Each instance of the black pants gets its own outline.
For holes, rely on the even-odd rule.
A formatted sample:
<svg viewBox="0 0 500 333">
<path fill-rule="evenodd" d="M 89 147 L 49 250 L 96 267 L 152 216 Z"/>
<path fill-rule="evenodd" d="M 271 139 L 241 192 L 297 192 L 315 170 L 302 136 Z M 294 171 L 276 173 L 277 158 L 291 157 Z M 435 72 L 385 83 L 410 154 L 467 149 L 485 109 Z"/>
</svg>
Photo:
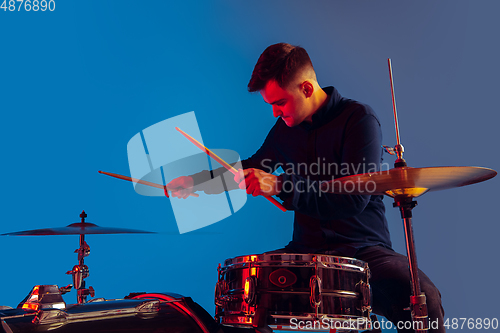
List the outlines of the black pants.
<svg viewBox="0 0 500 333">
<path fill-rule="evenodd" d="M 384 316 L 395 325 L 399 324 L 402 328 L 398 328 L 398 332 L 413 332 L 413 330 L 403 328 L 405 323 L 411 322 L 411 312 L 404 309 L 409 307 L 409 297 L 411 294 L 411 282 L 407 257 L 389 249 L 379 246 L 375 246 L 362 249 L 356 253 L 355 257 L 368 263 L 371 273 L 370 284 L 372 288 L 373 298 L 372 308 L 374 313 Z M 427 303 L 430 325 L 429 332 L 446 332 L 443 323 L 444 311 L 441 304 L 441 295 L 439 291 L 428 277 L 419 269 L 419 275 L 421 290 L 425 293 Z"/>
</svg>

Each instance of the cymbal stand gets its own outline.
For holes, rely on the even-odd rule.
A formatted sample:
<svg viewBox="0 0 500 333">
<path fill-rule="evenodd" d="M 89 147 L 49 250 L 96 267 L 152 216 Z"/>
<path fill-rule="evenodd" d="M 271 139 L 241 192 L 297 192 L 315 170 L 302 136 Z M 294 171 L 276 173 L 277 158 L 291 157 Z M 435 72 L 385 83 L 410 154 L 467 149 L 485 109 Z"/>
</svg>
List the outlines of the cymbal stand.
<svg viewBox="0 0 500 333">
<path fill-rule="evenodd" d="M 411 280 L 412 294 L 410 297 L 410 305 L 413 327 L 417 333 L 425 333 L 429 328 L 427 307 L 425 294 L 421 292 L 413 231 L 412 222 L 412 209 L 418 204 L 411 196 L 401 195 L 394 198 L 394 207 L 399 207 L 404 224 L 407 253 Z M 389 72 L 390 76 L 392 100 L 393 106 L 397 144 L 394 149 L 397 156 L 394 166 L 396 168 L 400 168 L 408 166 L 403 158 L 404 149 L 400 142 L 396 105 L 394 90 L 391 61 L 392 60 L 388 59 Z"/>
<path fill-rule="evenodd" d="M 407 255 L 409 263 L 412 291 L 412 296 L 410 296 L 410 306 L 413 323 L 413 327 L 416 328 L 415 332 L 425 332 L 428 328 L 428 314 L 425 294 L 421 292 L 420 285 L 414 239 L 412 221 L 412 210 L 418 203 L 410 197 L 403 196 L 399 197 L 396 197 L 393 207 L 399 207 L 402 219 L 403 218 L 406 243 Z"/>
<path fill-rule="evenodd" d="M 80 247 L 74 251 L 78 254 L 79 265 L 75 265 L 71 271 L 66 272 L 66 274 L 71 274 L 73 278 L 73 283 L 74 287 L 77 291 L 77 301 L 79 305 L 85 303 L 88 295 L 94 297 L 95 293 L 93 287 L 85 288 L 85 280 L 83 280 L 89 276 L 89 271 L 88 266 L 84 264 L 84 257 L 87 257 L 90 253 L 90 248 L 85 241 L 85 234 L 80 234 Z M 80 215 L 82 225 L 86 224 L 85 223 L 85 219 L 87 215 L 84 210 Z"/>
</svg>

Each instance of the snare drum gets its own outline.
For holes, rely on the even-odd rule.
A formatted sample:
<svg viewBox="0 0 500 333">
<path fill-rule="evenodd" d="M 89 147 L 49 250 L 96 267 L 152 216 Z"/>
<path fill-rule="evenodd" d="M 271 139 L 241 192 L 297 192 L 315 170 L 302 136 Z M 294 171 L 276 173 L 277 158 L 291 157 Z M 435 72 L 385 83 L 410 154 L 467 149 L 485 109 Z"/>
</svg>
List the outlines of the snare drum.
<svg viewBox="0 0 500 333">
<path fill-rule="evenodd" d="M 224 266 L 218 268 L 219 276 L 215 292 L 216 317 L 222 325 L 238 327 L 260 327 L 268 325 L 275 330 L 292 330 L 306 329 L 311 331 L 350 330 L 366 330 L 371 329 L 370 313 L 371 309 L 369 278 L 370 273 L 367 263 L 353 258 L 317 254 L 263 254 L 236 257 L 225 261 Z"/>
</svg>

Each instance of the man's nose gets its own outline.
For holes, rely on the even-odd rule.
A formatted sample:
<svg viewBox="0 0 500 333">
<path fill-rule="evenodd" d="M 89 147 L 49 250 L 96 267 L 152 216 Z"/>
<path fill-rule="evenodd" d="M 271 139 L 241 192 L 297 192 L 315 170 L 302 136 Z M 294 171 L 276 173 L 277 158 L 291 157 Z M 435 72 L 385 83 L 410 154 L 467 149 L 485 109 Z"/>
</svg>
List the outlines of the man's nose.
<svg viewBox="0 0 500 333">
<path fill-rule="evenodd" d="M 274 105 L 273 106 L 273 115 L 274 117 L 278 117 L 282 115 L 282 113 L 279 107 Z"/>
</svg>

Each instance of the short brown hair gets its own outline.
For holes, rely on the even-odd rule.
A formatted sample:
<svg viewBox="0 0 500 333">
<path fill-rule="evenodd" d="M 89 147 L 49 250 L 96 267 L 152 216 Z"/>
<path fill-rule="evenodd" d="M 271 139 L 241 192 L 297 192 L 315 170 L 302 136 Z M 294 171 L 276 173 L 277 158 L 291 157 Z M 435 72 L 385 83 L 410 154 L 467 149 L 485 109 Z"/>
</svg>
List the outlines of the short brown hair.
<svg viewBox="0 0 500 333">
<path fill-rule="evenodd" d="M 299 46 L 295 46 L 285 43 L 279 43 L 268 46 L 260 56 L 255 66 L 250 80 L 248 86 L 248 91 L 253 92 L 262 90 L 269 81 L 274 79 L 280 87 L 285 88 L 294 78 L 299 69 L 309 66 L 312 68 L 312 63 L 305 49 Z"/>
</svg>

